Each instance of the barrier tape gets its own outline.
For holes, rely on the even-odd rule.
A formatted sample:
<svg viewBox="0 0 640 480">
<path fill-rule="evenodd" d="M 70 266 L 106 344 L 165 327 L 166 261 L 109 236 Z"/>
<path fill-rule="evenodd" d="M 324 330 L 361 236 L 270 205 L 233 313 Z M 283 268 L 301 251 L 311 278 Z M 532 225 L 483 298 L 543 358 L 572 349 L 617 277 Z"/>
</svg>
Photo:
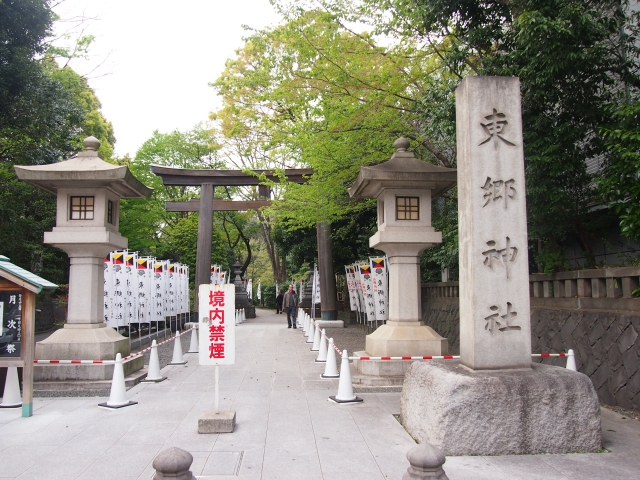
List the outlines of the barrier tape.
<svg viewBox="0 0 640 480">
<path fill-rule="evenodd" d="M 34 359 L 33 364 L 79 364 L 88 365 L 103 364 L 101 365 L 115 364 L 115 360 L 48 360 Z M 142 355 L 153 348 L 150 345 L 149 347 L 122 358 L 123 363 L 126 363 Z M 172 341 L 196 328 L 197 327 L 191 327 L 191 328 L 171 337 L 156 345 L 158 347 Z"/>
<path fill-rule="evenodd" d="M 360 357 L 356 356 L 347 357 L 350 361 L 357 360 L 365 361 L 370 360 L 382 361 L 389 360 L 424 360 L 447 359 L 459 359 L 460 356 L 444 355 L 446 356 L 383 356 L 379 357 L 363 356 Z M 541 357 L 545 358 L 550 357 L 569 357 L 568 353 L 560 352 L 562 353 L 547 353 L 531 354 L 532 357 Z M 333 347 L 340 356 L 342 355 L 342 351 L 334 343 Z M 319 328 L 318 322 L 311 318 L 311 322 L 314 324 L 315 328 Z M 321 333 L 328 341 L 329 337 L 320 329 Z"/>
<path fill-rule="evenodd" d="M 452 359 L 459 359 L 461 356 L 454 356 L 446 355 L 444 356 L 382 356 L 378 357 L 366 356 L 358 356 L 348 357 L 349 360 L 364 360 L 362 361 L 371 360 L 419 360 Z"/>
</svg>

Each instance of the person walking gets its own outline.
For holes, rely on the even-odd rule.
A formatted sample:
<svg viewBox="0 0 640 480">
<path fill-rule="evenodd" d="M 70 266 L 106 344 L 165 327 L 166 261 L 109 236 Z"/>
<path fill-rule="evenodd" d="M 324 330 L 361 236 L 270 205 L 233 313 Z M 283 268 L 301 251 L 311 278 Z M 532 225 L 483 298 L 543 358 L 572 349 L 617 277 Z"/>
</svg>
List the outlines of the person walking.
<svg viewBox="0 0 640 480">
<path fill-rule="evenodd" d="M 297 299 L 294 291 L 293 290 L 293 285 L 289 285 L 288 291 L 284 294 L 283 301 L 283 307 L 286 312 L 287 316 L 288 328 L 297 328 L 296 321 L 296 317 Z"/>
<path fill-rule="evenodd" d="M 282 313 L 283 309 L 283 295 L 281 290 L 279 290 L 276 299 L 276 314 L 278 314 Z"/>
</svg>

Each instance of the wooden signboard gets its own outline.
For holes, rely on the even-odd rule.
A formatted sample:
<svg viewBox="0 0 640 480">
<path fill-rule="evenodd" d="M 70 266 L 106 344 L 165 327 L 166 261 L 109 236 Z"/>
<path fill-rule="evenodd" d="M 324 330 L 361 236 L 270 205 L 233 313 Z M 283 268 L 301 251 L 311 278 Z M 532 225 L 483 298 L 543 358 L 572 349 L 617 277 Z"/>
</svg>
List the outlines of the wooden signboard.
<svg viewBox="0 0 640 480">
<path fill-rule="evenodd" d="M 35 347 L 35 316 L 36 294 L 44 290 L 54 291 L 58 286 L 10 262 L 7 257 L 0 255 L 0 367 L 23 367 L 22 412 L 22 417 L 31 417 L 33 410 L 33 375 Z"/>
</svg>

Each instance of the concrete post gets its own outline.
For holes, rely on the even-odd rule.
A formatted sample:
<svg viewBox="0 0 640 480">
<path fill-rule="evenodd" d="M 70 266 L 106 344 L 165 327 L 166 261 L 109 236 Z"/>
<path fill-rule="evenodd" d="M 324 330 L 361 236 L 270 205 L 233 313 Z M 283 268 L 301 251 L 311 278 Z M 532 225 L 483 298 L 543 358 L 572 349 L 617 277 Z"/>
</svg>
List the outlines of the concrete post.
<svg viewBox="0 0 640 480">
<path fill-rule="evenodd" d="M 335 277 L 333 269 L 332 247 L 331 236 L 331 227 L 329 223 L 325 222 L 317 222 L 318 267 L 320 276 L 321 306 L 321 320 L 337 320 L 336 299 L 336 290 Z"/>
<path fill-rule="evenodd" d="M 196 480 L 196 478 L 190 470 L 190 467 L 193 461 L 193 456 L 188 452 L 182 449 L 175 447 L 171 447 L 160 452 L 154 460 L 152 465 L 156 472 L 152 480 Z"/>
<path fill-rule="evenodd" d="M 410 465 L 401 480 L 449 480 L 442 467 L 446 460 L 444 454 L 438 449 L 429 443 L 423 442 L 424 443 L 410 449 L 407 455 Z"/>
</svg>

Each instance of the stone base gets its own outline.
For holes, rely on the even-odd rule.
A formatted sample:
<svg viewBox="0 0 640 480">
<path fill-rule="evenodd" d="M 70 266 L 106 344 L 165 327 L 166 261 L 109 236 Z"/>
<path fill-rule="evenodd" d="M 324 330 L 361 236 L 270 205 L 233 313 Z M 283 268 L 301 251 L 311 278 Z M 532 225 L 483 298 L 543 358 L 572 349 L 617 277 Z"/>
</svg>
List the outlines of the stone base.
<svg viewBox="0 0 640 480">
<path fill-rule="evenodd" d="M 129 340 L 118 333 L 114 329 L 106 327 L 102 324 L 66 324 L 65 328 L 58 330 L 42 341 L 36 343 L 35 359 L 94 360 L 114 360 L 118 352 L 123 358 L 130 354 Z M 111 380 L 113 375 L 113 365 L 43 365 L 34 367 L 34 381 L 67 381 L 86 380 L 90 381 Z M 143 356 L 123 364 L 124 373 L 126 377 L 144 366 Z"/>
<path fill-rule="evenodd" d="M 221 411 L 217 413 L 213 412 L 205 412 L 198 420 L 198 433 L 203 434 L 226 433 L 234 432 L 236 420 L 236 411 Z"/>
<path fill-rule="evenodd" d="M 354 386 L 380 387 L 401 386 L 403 385 L 406 373 L 411 365 L 412 361 L 395 361 L 373 360 L 354 360 L 353 364 L 355 368 L 360 374 L 352 375 L 352 382 Z M 360 352 L 354 352 L 354 356 L 369 356 L 367 352 L 362 351 Z"/>
<path fill-rule="evenodd" d="M 366 337 L 366 353 L 371 356 L 402 356 L 447 355 L 448 349 L 448 343 L 446 338 L 442 337 L 430 327 L 412 321 L 410 325 L 395 322 L 386 322 L 388 323 L 379 327 L 372 333 Z"/>
<path fill-rule="evenodd" d="M 244 308 L 245 312 L 245 318 L 250 319 L 256 318 L 256 310 L 254 306 L 252 306 L 248 305 L 250 306 L 241 307 L 239 308 Z"/>
<path fill-rule="evenodd" d="M 600 408 L 597 395 L 589 378 L 583 374 L 562 368 L 533 363 L 532 368 L 490 371 L 473 371 L 454 360 L 440 363 L 414 362 L 407 374 L 401 399 L 401 413 L 403 426 L 416 440 L 430 442 L 446 455 L 486 455 L 593 452 L 601 449 Z"/>
<path fill-rule="evenodd" d="M 344 322 L 341 320 L 317 320 L 316 323 L 321 329 L 330 328 L 344 328 Z"/>
<path fill-rule="evenodd" d="M 109 397 L 112 380 L 92 380 L 34 381 L 34 397 L 63 397 L 92 396 Z M 125 374 L 125 386 L 127 390 L 140 383 L 147 375 L 147 368 L 142 368 L 129 375 Z M 37 372 L 41 368 L 61 368 L 64 366 L 46 365 L 40 366 L 36 365 L 33 372 Z M 76 367 L 100 368 L 104 367 L 99 365 L 94 366 L 90 365 L 84 366 L 79 366 Z M 128 363 L 138 362 L 143 363 L 143 357 L 140 357 Z M 113 365 L 108 365 L 111 369 L 111 377 L 113 370 Z"/>
</svg>

